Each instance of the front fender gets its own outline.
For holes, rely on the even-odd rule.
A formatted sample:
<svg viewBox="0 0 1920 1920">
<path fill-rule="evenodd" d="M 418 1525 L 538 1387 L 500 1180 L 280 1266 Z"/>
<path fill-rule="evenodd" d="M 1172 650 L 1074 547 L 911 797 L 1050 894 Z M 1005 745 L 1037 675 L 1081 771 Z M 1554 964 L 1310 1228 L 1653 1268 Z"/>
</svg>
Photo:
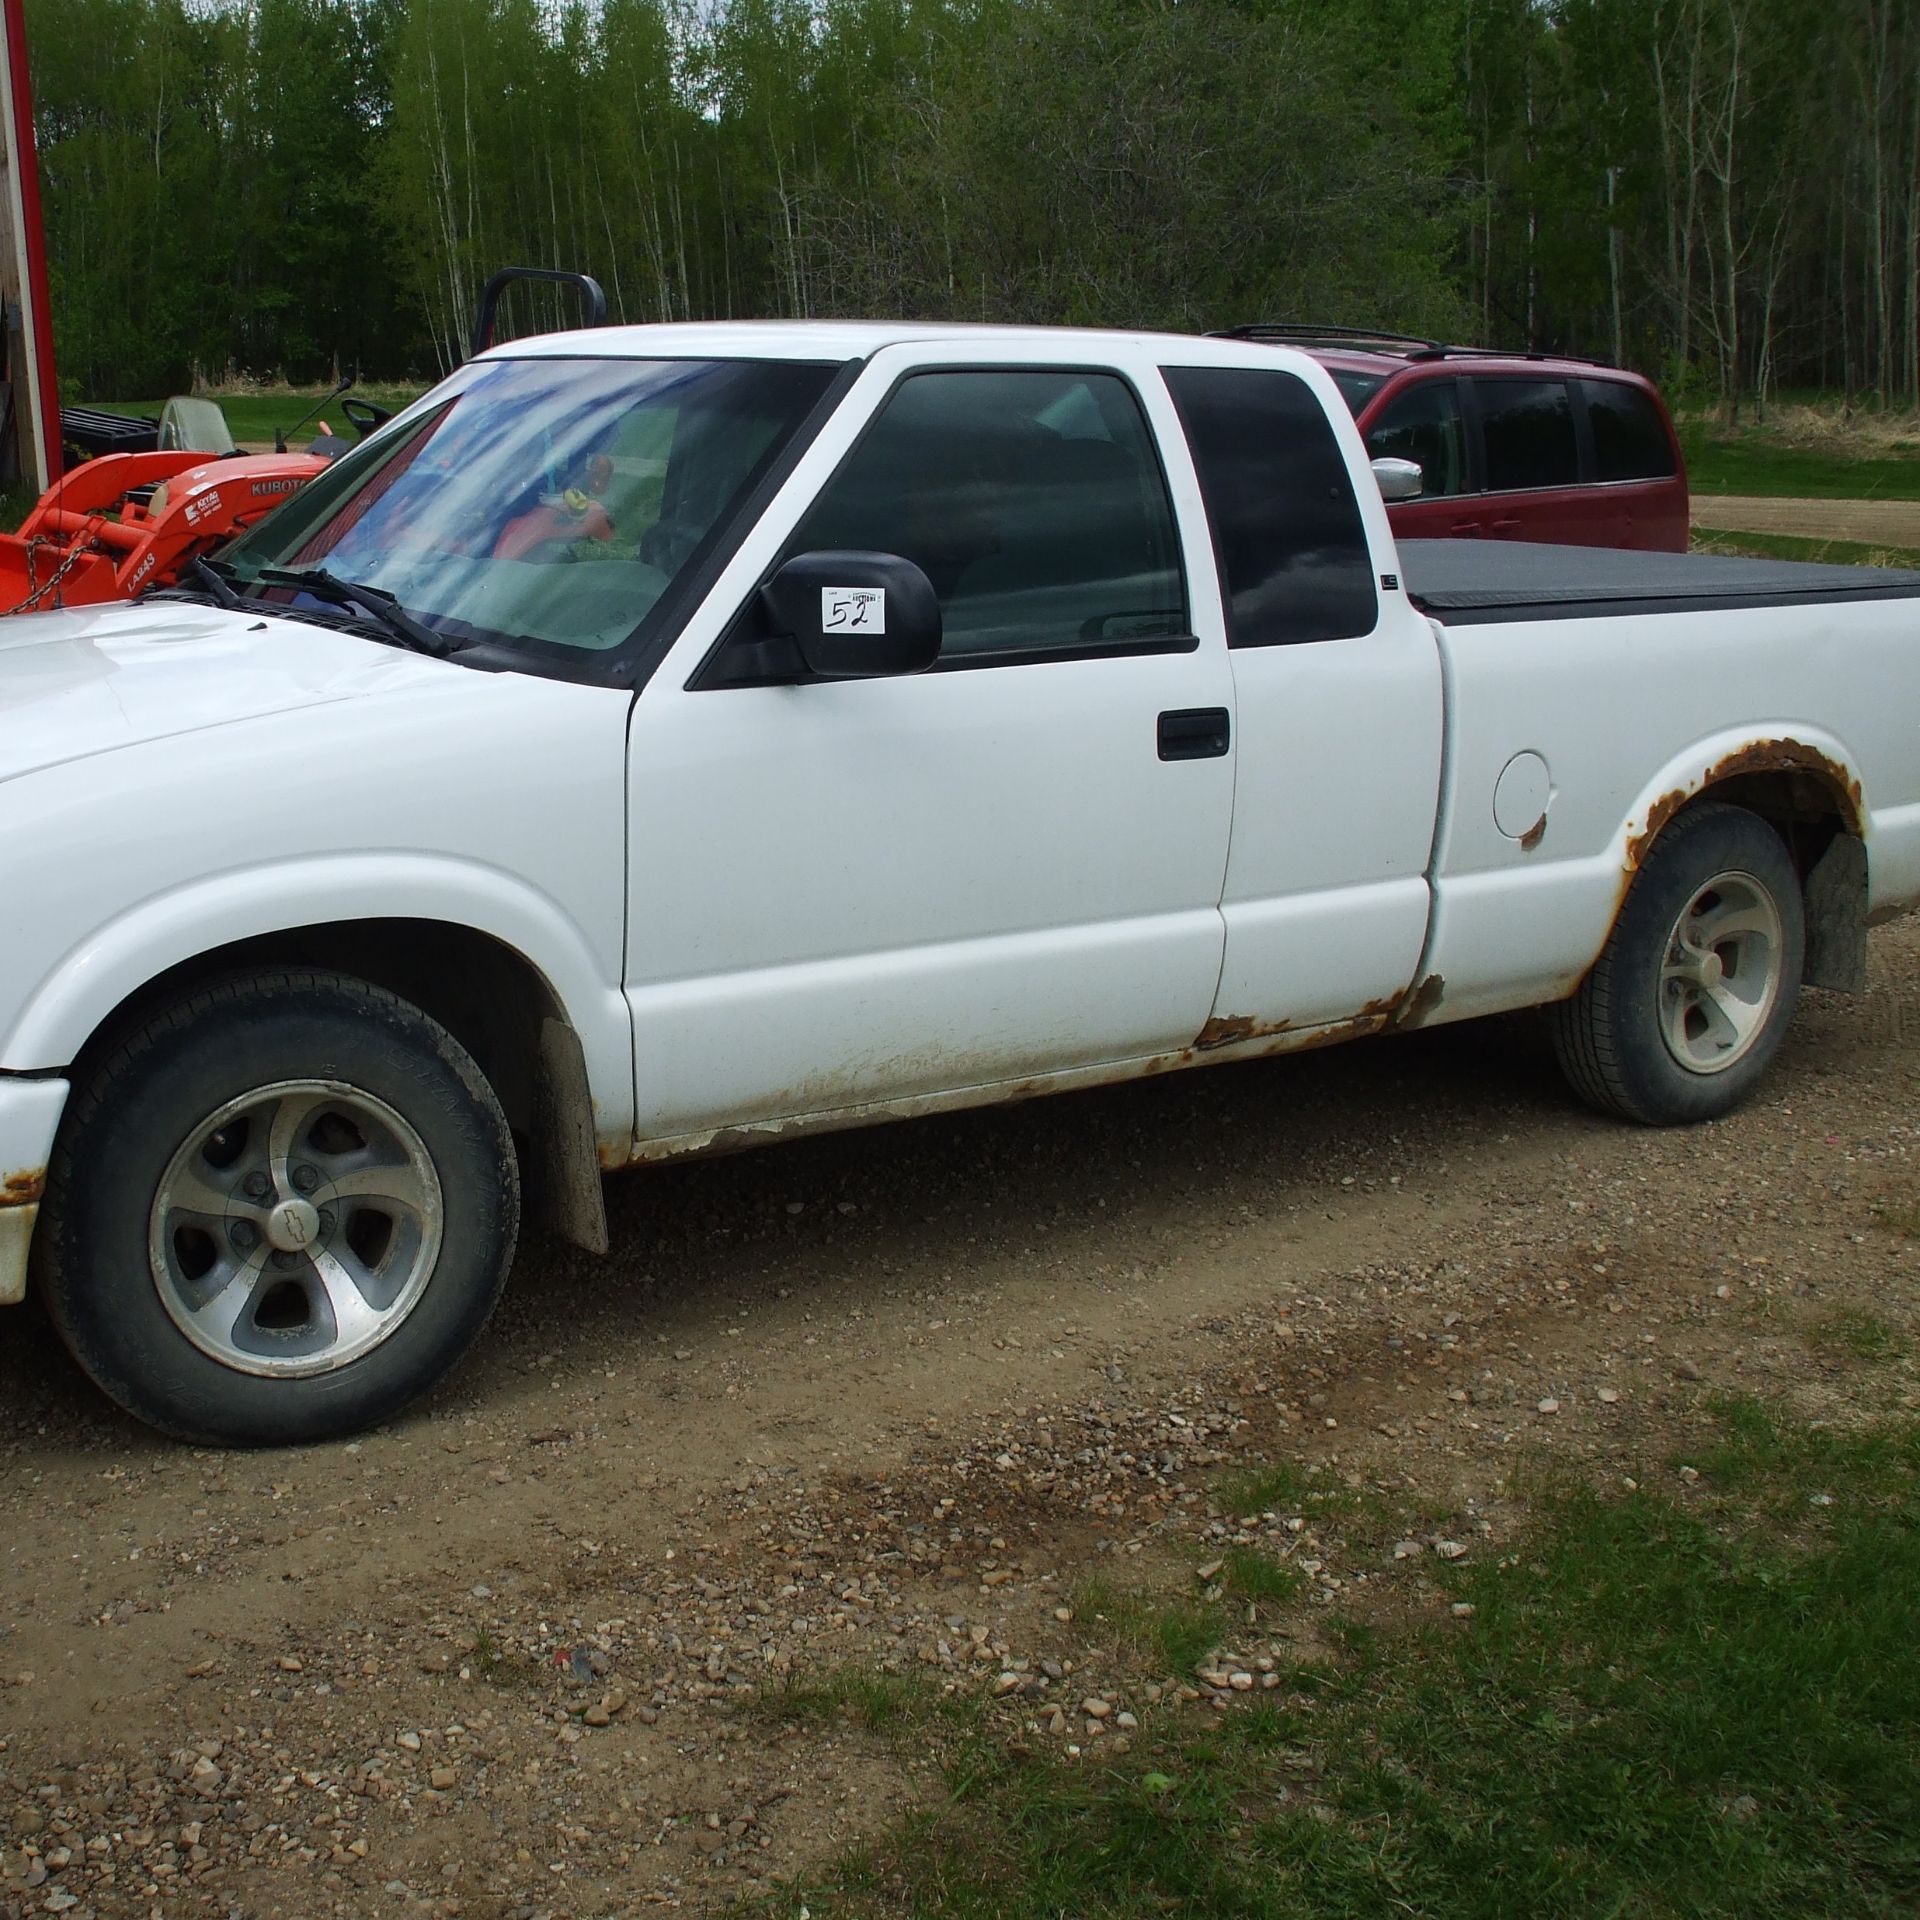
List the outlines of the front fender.
<svg viewBox="0 0 1920 1920">
<path fill-rule="evenodd" d="M 67 1066 L 110 1014 L 131 995 L 167 970 L 234 942 L 300 928 L 384 919 L 441 921 L 489 936 L 524 957 L 543 976 L 579 1036 L 600 1133 L 632 1132 L 633 1108 L 630 1023 L 624 994 L 597 966 L 587 934 L 559 903 L 522 879 L 476 861 L 445 856 L 373 853 L 314 857 L 222 873 L 152 896 L 97 927 L 69 949 L 26 996 L 0 1047 L 0 1071 L 54 1072 Z"/>
</svg>

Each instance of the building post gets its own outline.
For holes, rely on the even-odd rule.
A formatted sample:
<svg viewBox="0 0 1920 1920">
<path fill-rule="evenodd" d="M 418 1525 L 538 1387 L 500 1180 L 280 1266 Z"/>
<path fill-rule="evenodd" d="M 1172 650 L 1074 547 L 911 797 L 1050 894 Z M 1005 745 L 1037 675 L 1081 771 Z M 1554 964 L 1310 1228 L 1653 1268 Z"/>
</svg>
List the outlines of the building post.
<svg viewBox="0 0 1920 1920">
<path fill-rule="evenodd" d="M 5 319 L 5 380 L 0 401 L 0 484 L 30 483 L 38 494 L 62 474 L 58 392 L 55 376 L 49 293 L 22 0 L 0 0 L 0 116 L 4 122 L 4 139 L 0 141 L 0 307 Z"/>
</svg>

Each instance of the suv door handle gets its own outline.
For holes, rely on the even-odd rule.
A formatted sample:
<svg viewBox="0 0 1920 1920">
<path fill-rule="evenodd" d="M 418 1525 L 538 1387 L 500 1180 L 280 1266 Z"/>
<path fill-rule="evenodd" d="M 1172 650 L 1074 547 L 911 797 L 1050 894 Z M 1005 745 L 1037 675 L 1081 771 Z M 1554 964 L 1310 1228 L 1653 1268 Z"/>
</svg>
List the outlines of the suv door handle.
<svg viewBox="0 0 1920 1920">
<path fill-rule="evenodd" d="M 1230 720 L 1227 708 L 1211 708 L 1164 711 L 1158 717 L 1157 737 L 1158 755 L 1162 762 L 1226 756 L 1230 743 Z"/>
</svg>

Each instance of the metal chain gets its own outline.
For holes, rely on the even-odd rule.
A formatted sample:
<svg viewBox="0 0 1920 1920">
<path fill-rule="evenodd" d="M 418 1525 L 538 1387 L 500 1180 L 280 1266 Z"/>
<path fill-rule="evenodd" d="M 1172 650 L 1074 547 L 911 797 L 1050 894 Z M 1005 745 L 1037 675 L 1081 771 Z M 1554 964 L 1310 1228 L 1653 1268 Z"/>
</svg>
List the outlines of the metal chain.
<svg viewBox="0 0 1920 1920">
<path fill-rule="evenodd" d="M 76 539 L 65 557 L 48 580 L 36 587 L 10 611 L 16 613 L 35 610 L 45 596 L 57 589 L 66 576 L 92 551 L 89 543 Z M 52 542 L 42 539 L 30 542 L 28 548 L 30 581 L 34 570 L 34 557 L 40 549 Z"/>
</svg>

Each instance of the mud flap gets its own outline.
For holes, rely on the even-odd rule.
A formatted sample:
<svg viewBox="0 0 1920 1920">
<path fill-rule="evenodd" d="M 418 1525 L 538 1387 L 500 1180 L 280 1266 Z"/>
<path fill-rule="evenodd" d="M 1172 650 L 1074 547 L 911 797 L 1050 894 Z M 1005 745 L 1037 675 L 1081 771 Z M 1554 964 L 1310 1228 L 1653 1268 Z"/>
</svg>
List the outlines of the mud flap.
<svg viewBox="0 0 1920 1920">
<path fill-rule="evenodd" d="M 1866 987 L 1868 870 L 1865 844 L 1856 834 L 1837 834 L 1805 882 L 1806 934 L 1803 979 L 1807 984 L 1848 993 L 1859 993 Z"/>
<path fill-rule="evenodd" d="M 549 1017 L 541 1025 L 537 1090 L 538 1192 L 545 1223 L 562 1238 L 593 1254 L 606 1254 L 610 1243 L 593 1122 L 592 1100 L 581 1045 L 573 1027 Z"/>
</svg>

